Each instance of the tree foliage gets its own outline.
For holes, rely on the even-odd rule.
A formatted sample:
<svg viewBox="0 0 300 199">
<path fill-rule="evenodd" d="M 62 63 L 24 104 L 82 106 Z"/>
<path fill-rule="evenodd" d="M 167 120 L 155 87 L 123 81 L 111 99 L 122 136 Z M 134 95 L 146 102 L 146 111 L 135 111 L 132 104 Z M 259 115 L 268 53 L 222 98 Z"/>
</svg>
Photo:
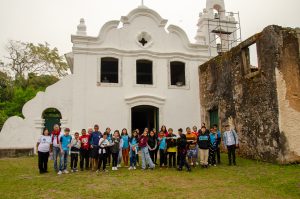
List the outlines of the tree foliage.
<svg viewBox="0 0 300 199">
<path fill-rule="evenodd" d="M 14 116 L 18 116 L 23 117 L 22 113 L 22 109 L 25 103 L 30 100 L 40 91 L 44 91 L 46 87 L 55 83 L 59 80 L 56 76 L 44 75 L 38 76 L 35 74 L 29 74 L 26 82 L 27 86 L 25 87 L 19 84 L 18 80 L 12 80 L 8 75 L 3 72 L 0 72 L 0 88 L 1 86 L 0 92 L 1 96 L 0 97 L 0 130 L 1 130 L 5 122 L 9 117 Z"/>
<path fill-rule="evenodd" d="M 22 80 L 26 79 L 26 77 L 29 73 L 42 74 L 52 75 L 58 77 L 62 77 L 67 75 L 69 71 L 69 68 L 64 56 L 60 56 L 57 48 L 51 49 L 49 43 L 34 45 L 36 44 L 18 41 L 10 40 L 7 45 L 6 49 L 9 55 L 5 57 L 8 61 L 8 63 L 3 63 L 2 65 L 6 71 L 10 71 L 15 75 L 16 79 L 20 78 Z"/>
<path fill-rule="evenodd" d="M 14 116 L 18 116 L 22 117 L 22 109 L 25 103 L 34 97 L 39 91 L 43 91 L 47 87 L 55 83 L 62 77 L 69 73 L 69 68 L 63 56 L 60 56 L 57 48 L 50 48 L 49 44 L 36 44 L 10 40 L 6 47 L 8 55 L 4 61 L 0 60 L 0 83 L 0 131 L 2 128 L 4 123 L 8 117 Z"/>
</svg>

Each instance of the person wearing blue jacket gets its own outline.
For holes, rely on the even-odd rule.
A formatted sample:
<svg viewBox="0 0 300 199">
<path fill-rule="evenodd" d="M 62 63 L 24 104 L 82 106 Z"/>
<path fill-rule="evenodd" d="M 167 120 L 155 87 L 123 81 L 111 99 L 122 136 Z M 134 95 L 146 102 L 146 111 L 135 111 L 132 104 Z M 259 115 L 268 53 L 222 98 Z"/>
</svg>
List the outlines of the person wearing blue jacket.
<svg viewBox="0 0 300 199">
<path fill-rule="evenodd" d="M 99 141 L 102 136 L 101 132 L 99 130 L 99 125 L 95 124 L 97 125 L 94 125 L 94 132 L 91 134 L 90 139 L 91 152 L 92 162 L 92 170 L 96 170 L 98 167 L 98 163 L 99 151 L 98 153 L 99 147 Z"/>
<path fill-rule="evenodd" d="M 158 139 L 159 146 L 160 156 L 160 167 L 167 166 L 167 159 L 166 148 L 167 150 L 166 136 L 164 132 L 162 130 L 159 134 Z"/>
<path fill-rule="evenodd" d="M 216 148 L 217 164 L 221 164 L 220 148 L 221 143 L 222 139 L 221 140 L 222 136 L 221 133 L 218 129 L 218 125 L 216 124 L 214 124 L 213 127 L 213 129 L 217 136 Z"/>
<path fill-rule="evenodd" d="M 216 157 L 217 141 L 217 135 L 215 131 L 214 132 L 214 128 L 211 128 L 210 131 L 210 139 L 209 156 L 208 161 L 209 165 L 214 166 L 216 166 Z"/>
<path fill-rule="evenodd" d="M 227 148 L 228 152 L 229 167 L 230 166 L 232 165 L 233 162 L 233 165 L 236 165 L 236 160 L 235 151 L 239 146 L 238 136 L 235 130 L 234 129 L 230 129 L 230 125 L 227 125 L 225 126 L 226 130 L 223 135 L 224 146 Z"/>
<path fill-rule="evenodd" d="M 200 163 L 203 169 L 204 168 L 208 168 L 208 158 L 209 154 L 210 138 L 209 132 L 204 125 L 203 127 L 202 125 L 200 133 L 198 137 L 198 143 L 200 150 Z"/>
<path fill-rule="evenodd" d="M 138 145 L 138 134 L 136 130 L 135 129 L 132 133 L 132 135 L 129 141 L 130 149 L 130 165 L 129 170 L 136 170 L 137 161 Z"/>
</svg>

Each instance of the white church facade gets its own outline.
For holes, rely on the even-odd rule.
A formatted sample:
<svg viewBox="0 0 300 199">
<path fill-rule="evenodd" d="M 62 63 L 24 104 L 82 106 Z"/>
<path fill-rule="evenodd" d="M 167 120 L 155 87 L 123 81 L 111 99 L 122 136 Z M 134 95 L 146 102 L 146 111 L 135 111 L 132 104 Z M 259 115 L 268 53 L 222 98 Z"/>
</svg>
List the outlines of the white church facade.
<svg viewBox="0 0 300 199">
<path fill-rule="evenodd" d="M 218 6 L 224 9 L 224 1 L 216 0 L 208 0 L 204 14 L 200 16 L 199 27 L 195 43 L 191 43 L 183 30 L 175 25 L 170 25 L 166 28 L 167 21 L 156 12 L 143 5 L 133 10 L 126 16 L 121 17 L 121 20 L 110 21 L 103 25 L 98 36 L 94 37 L 86 35 L 86 28 L 84 20 L 80 20 L 76 34 L 71 36 L 73 46 L 72 51 L 66 55 L 72 74 L 47 88 L 45 92 L 40 92 L 31 100 L 24 105 L 23 110 L 24 119 L 19 117 L 12 117 L 7 120 L 0 134 L 0 148 L 15 148 L 34 147 L 37 139 L 41 133 L 42 129 L 49 124 L 45 113 L 49 110 L 54 111 L 62 128 L 69 127 L 73 132 L 99 124 L 102 131 L 109 126 L 112 130 L 126 128 L 130 131 L 137 128 L 158 128 L 162 125 L 176 129 L 195 125 L 200 126 L 200 100 L 198 67 L 211 58 L 207 41 L 208 37 L 206 27 L 202 25 L 206 18 L 213 17 L 213 10 Z"/>
</svg>

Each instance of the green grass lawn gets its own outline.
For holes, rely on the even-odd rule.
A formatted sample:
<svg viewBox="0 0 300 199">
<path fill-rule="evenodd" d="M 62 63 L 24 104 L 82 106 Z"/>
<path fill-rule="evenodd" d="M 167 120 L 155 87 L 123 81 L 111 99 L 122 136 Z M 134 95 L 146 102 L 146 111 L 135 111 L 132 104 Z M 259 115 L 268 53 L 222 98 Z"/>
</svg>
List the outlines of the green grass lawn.
<svg viewBox="0 0 300 199">
<path fill-rule="evenodd" d="M 49 167 L 50 173 L 41 175 L 38 173 L 37 164 L 37 157 L 20 158 L 12 159 L 0 159 L 0 199 L 13 198 L 80 198 L 84 199 L 89 198 L 166 198 L 249 198 L 300 198 L 300 165 L 281 166 L 238 158 L 238 166 L 234 166 L 230 167 L 225 164 L 227 156 L 223 155 L 221 160 L 225 163 L 213 168 L 205 169 L 197 168 L 193 169 L 191 173 L 185 172 L 179 172 L 174 169 L 160 169 L 141 171 L 142 170 L 129 171 L 125 168 L 122 168 L 118 171 L 111 171 L 97 174 L 94 172 L 88 171 L 66 174 L 59 176 L 53 172 L 52 161 L 49 162 Z"/>
</svg>

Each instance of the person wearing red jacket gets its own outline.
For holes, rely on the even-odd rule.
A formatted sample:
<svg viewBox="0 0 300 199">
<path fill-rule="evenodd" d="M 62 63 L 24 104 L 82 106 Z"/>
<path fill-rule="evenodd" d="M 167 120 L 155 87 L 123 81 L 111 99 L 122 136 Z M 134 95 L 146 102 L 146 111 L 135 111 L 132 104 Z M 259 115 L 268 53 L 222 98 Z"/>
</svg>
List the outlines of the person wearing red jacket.
<svg viewBox="0 0 300 199">
<path fill-rule="evenodd" d="M 81 143 L 80 154 L 80 167 L 81 171 L 83 171 L 84 161 L 85 163 L 85 169 L 88 170 L 89 168 L 89 151 L 90 145 L 89 141 L 90 135 L 86 133 L 86 129 L 82 129 L 81 133 L 83 134 L 81 135 L 79 139 Z"/>
</svg>

